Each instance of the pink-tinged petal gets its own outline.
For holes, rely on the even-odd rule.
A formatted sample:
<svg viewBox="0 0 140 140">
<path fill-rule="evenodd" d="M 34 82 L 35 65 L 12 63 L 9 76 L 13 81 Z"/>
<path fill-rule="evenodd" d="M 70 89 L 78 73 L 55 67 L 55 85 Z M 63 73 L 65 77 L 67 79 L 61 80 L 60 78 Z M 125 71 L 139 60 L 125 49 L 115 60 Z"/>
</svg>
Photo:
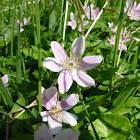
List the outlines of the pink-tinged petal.
<svg viewBox="0 0 140 140">
<path fill-rule="evenodd" d="M 108 22 L 109 27 L 111 28 L 115 25 L 114 24 L 113 22 Z"/>
<path fill-rule="evenodd" d="M 133 5 L 133 9 L 135 9 L 137 4 L 136 0 Z"/>
<path fill-rule="evenodd" d="M 20 33 L 21 33 L 25 30 L 23 28 L 20 28 Z"/>
<path fill-rule="evenodd" d="M 78 123 L 77 122 L 78 117 L 75 115 L 66 111 L 62 111 L 62 112 L 59 116 L 60 120 L 65 123 L 70 124 L 68 125 L 74 126 Z"/>
<path fill-rule="evenodd" d="M 29 25 L 30 23 L 27 19 L 26 17 L 23 19 L 24 25 Z"/>
<path fill-rule="evenodd" d="M 94 6 L 94 5 L 95 4 L 91 4 L 90 6 L 92 10 Z"/>
<path fill-rule="evenodd" d="M 126 7 L 125 9 L 124 7 L 124 13 L 128 12 L 127 11 Z"/>
<path fill-rule="evenodd" d="M 46 107 L 47 110 L 49 110 L 55 106 L 56 106 L 57 98 L 57 88 L 55 87 L 51 87 L 47 89 L 46 90 L 43 86 L 41 90 L 42 90 L 41 93 L 42 91 L 41 97 L 42 95 L 42 104 L 45 108 Z"/>
<path fill-rule="evenodd" d="M 42 116 L 42 121 L 45 122 L 49 121 L 48 120 L 49 112 L 47 111 L 42 111 L 44 112 L 40 112 L 41 118 Z"/>
<path fill-rule="evenodd" d="M 72 13 L 71 11 L 70 16 L 72 22 L 76 22 L 76 20 L 75 16 L 73 12 Z"/>
<path fill-rule="evenodd" d="M 85 49 L 85 40 L 84 36 L 81 36 L 77 38 L 73 41 L 71 48 L 71 53 L 76 55 L 76 57 L 79 57 L 84 53 Z"/>
<path fill-rule="evenodd" d="M 87 8 L 87 4 L 85 0 L 84 5 L 85 10 L 87 10 L 88 6 Z"/>
<path fill-rule="evenodd" d="M 129 41 L 131 37 L 130 35 L 129 37 L 128 37 L 124 39 L 124 43 Z"/>
<path fill-rule="evenodd" d="M 66 59 L 67 55 L 64 49 L 58 42 L 54 41 L 52 41 L 51 44 L 51 48 L 56 59 L 61 61 L 62 62 Z"/>
<path fill-rule="evenodd" d="M 83 26 L 86 26 L 89 22 L 90 21 L 83 21 Z"/>
<path fill-rule="evenodd" d="M 110 44 L 114 46 L 114 44 L 113 40 L 108 38 L 109 37 L 106 37 L 108 40 Z"/>
<path fill-rule="evenodd" d="M 55 136 L 54 140 L 78 140 L 78 138 L 80 134 L 80 132 L 78 131 L 73 130 L 69 128 L 67 129 L 65 129 L 63 130 Z"/>
<path fill-rule="evenodd" d="M 133 15 L 138 17 L 139 15 L 140 17 L 140 9 L 138 10 L 133 10 Z"/>
<path fill-rule="evenodd" d="M 124 44 L 122 47 L 122 51 L 125 50 L 127 50 L 127 48 Z M 118 45 L 118 50 L 120 50 L 121 46 L 121 44 Z"/>
<path fill-rule="evenodd" d="M 46 140 L 47 137 L 47 140 L 53 140 L 53 137 L 48 128 L 46 124 L 42 123 L 38 123 L 40 124 L 37 124 L 37 127 L 34 133 L 34 140 Z"/>
<path fill-rule="evenodd" d="M 95 82 L 93 78 L 86 74 L 86 73 L 79 70 L 77 71 L 75 71 L 71 74 L 73 75 L 73 79 L 81 86 L 84 87 L 88 87 L 96 85 L 95 84 Z"/>
<path fill-rule="evenodd" d="M 135 10 L 139 10 L 140 8 L 140 2 L 135 9 Z"/>
<path fill-rule="evenodd" d="M 82 32 L 82 29 L 81 24 L 78 28 L 78 31 L 81 32 Z"/>
<path fill-rule="evenodd" d="M 6 74 L 2 77 L 2 82 L 3 82 L 5 89 L 8 85 L 8 75 Z"/>
<path fill-rule="evenodd" d="M 55 135 L 61 131 L 62 127 L 62 123 L 60 119 L 55 117 L 56 116 L 49 116 L 48 119 L 48 123 L 50 132 L 54 135 Z"/>
<path fill-rule="evenodd" d="M 63 110 L 69 110 L 70 109 L 78 103 L 79 99 L 79 95 L 77 94 L 72 94 L 63 98 L 62 99 L 59 103 L 59 104 Z"/>
<path fill-rule="evenodd" d="M 131 0 L 127 0 L 126 2 L 126 6 L 128 9 L 130 2 L 131 4 Z"/>
<path fill-rule="evenodd" d="M 77 25 L 75 24 L 77 23 L 75 23 L 71 21 L 70 20 L 67 24 L 67 25 L 72 27 L 72 28 L 74 31 Z"/>
<path fill-rule="evenodd" d="M 15 24 L 18 25 L 19 25 L 20 21 L 19 20 L 15 20 Z"/>
<path fill-rule="evenodd" d="M 117 28 L 115 27 L 116 28 L 111 28 L 111 31 L 115 34 L 116 34 Z"/>
<path fill-rule="evenodd" d="M 58 72 L 62 70 L 61 66 L 61 62 L 58 60 L 54 58 L 50 57 L 46 58 L 43 62 L 43 66 L 50 70 L 54 72 Z"/>
<path fill-rule="evenodd" d="M 99 9 L 98 6 L 95 10 L 96 17 L 99 13 Z"/>
<path fill-rule="evenodd" d="M 92 69 L 96 67 L 101 63 L 102 59 L 102 57 L 97 55 L 93 55 L 95 56 L 86 56 L 79 60 L 81 62 L 80 65 L 80 69 L 83 70 L 88 70 Z"/>
<path fill-rule="evenodd" d="M 68 71 L 62 71 L 59 76 L 58 79 L 59 90 L 61 94 L 63 94 L 67 92 L 70 88 L 73 82 L 72 76 L 70 72 Z"/>
</svg>

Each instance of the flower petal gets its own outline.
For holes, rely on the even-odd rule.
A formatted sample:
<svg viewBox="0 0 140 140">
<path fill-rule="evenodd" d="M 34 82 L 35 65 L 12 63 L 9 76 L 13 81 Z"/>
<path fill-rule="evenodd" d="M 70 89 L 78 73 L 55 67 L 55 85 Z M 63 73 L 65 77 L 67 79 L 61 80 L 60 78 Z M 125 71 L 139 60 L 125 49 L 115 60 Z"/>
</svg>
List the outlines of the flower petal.
<svg viewBox="0 0 140 140">
<path fill-rule="evenodd" d="M 86 26 L 89 22 L 90 21 L 83 21 L 83 26 Z"/>
<path fill-rule="evenodd" d="M 7 87 L 8 83 L 8 75 L 6 74 L 2 77 L 2 82 L 3 82 L 5 89 Z"/>
<path fill-rule="evenodd" d="M 79 57 L 84 53 L 85 49 L 85 40 L 84 36 L 81 36 L 77 38 L 73 41 L 71 48 L 71 52 L 72 54 L 76 54 L 77 57 Z"/>
<path fill-rule="evenodd" d="M 69 110 L 70 109 L 78 103 L 79 99 L 79 95 L 77 94 L 72 94 L 63 98 L 62 99 L 59 103 L 62 109 L 65 110 Z"/>
<path fill-rule="evenodd" d="M 77 25 L 75 24 L 77 23 L 75 23 L 71 21 L 70 20 L 67 24 L 67 25 L 72 27 L 72 28 L 74 31 Z"/>
<path fill-rule="evenodd" d="M 75 16 L 73 12 L 70 13 L 70 18 L 72 22 L 76 22 L 76 20 Z"/>
<path fill-rule="evenodd" d="M 59 76 L 58 79 L 59 90 L 61 94 L 63 94 L 67 92 L 70 88 L 73 82 L 72 76 L 70 72 L 68 71 L 62 71 Z"/>
<path fill-rule="evenodd" d="M 74 126 L 78 123 L 77 122 L 78 117 L 75 115 L 66 111 L 62 111 L 62 112 L 59 116 L 60 120 L 65 123 L 70 124 L 68 125 Z"/>
<path fill-rule="evenodd" d="M 65 129 L 63 130 L 55 136 L 54 140 L 78 140 L 78 139 L 80 132 L 78 131 L 73 130 L 69 128 L 67 129 Z"/>
<path fill-rule="evenodd" d="M 57 42 L 56 41 L 52 41 L 51 44 L 51 48 L 56 59 L 62 61 L 64 61 L 67 56 L 67 55 L 63 47 Z"/>
<path fill-rule="evenodd" d="M 46 124 L 42 123 L 38 123 L 40 124 L 37 124 L 37 127 L 34 133 L 34 140 L 46 140 L 47 137 L 47 140 L 53 140 L 53 137 L 48 128 Z"/>
<path fill-rule="evenodd" d="M 18 25 L 19 25 L 20 21 L 15 19 L 15 24 Z"/>
<path fill-rule="evenodd" d="M 80 65 L 80 69 L 83 70 L 88 70 L 92 69 L 96 67 L 101 63 L 102 59 L 102 57 L 97 55 L 93 55 L 95 56 L 92 55 L 90 56 L 86 56 L 80 59 L 79 61 L 81 62 Z"/>
<path fill-rule="evenodd" d="M 43 62 L 43 66 L 50 70 L 54 72 L 58 72 L 62 70 L 61 66 L 60 68 L 61 64 L 60 61 L 54 58 L 50 57 L 46 58 Z"/>
<path fill-rule="evenodd" d="M 45 108 L 46 107 L 47 110 L 49 110 L 56 105 L 57 99 L 57 88 L 55 87 L 51 87 L 47 89 L 46 90 L 43 86 L 42 89 L 42 96 L 41 94 L 42 98 L 42 104 Z"/>
<path fill-rule="evenodd" d="M 48 120 L 49 113 L 47 112 L 49 111 L 42 111 L 44 112 L 40 112 L 41 118 L 42 116 L 42 121 L 45 122 L 49 121 Z"/>
<path fill-rule="evenodd" d="M 124 44 L 122 47 L 122 51 L 125 50 L 127 50 L 127 48 Z M 120 50 L 121 46 L 121 44 L 118 45 L 118 50 Z"/>
<path fill-rule="evenodd" d="M 49 130 L 50 130 L 53 135 L 54 135 L 60 132 L 62 128 L 62 123 L 60 119 L 55 117 L 51 118 L 53 117 L 49 116 L 48 119 Z M 55 118 L 55 119 L 54 120 L 54 118 Z"/>
<path fill-rule="evenodd" d="M 21 33 L 25 30 L 23 28 L 20 28 L 20 33 Z"/>
<path fill-rule="evenodd" d="M 99 14 L 99 7 L 97 7 L 94 12 L 95 12 L 96 16 Z"/>
<path fill-rule="evenodd" d="M 73 75 L 73 79 L 81 86 L 84 87 L 88 87 L 96 85 L 95 84 L 95 82 L 93 78 L 88 75 L 84 72 L 83 72 L 80 70 L 76 71 L 75 71 L 71 74 Z"/>
<path fill-rule="evenodd" d="M 27 20 L 26 16 L 23 20 L 24 25 L 29 25 L 31 23 Z"/>
</svg>

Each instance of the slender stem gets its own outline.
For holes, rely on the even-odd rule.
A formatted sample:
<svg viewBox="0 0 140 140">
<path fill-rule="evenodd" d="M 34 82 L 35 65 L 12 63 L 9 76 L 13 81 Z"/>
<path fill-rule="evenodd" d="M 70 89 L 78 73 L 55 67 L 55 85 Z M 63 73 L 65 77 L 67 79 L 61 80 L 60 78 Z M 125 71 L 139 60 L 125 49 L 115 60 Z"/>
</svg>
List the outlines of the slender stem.
<svg viewBox="0 0 140 140">
<path fill-rule="evenodd" d="M 84 37 L 84 33 L 83 22 L 82 17 L 79 5 L 78 0 L 75 0 L 75 1 L 77 8 L 79 14 L 80 20 L 82 30 L 82 34 Z"/>
<path fill-rule="evenodd" d="M 80 0 L 78 0 L 81 7 L 85 13 L 88 18 L 87 13 L 83 5 Z"/>
<path fill-rule="evenodd" d="M 42 86 L 41 77 L 41 47 L 40 32 L 40 20 L 39 7 L 38 2 L 39 1 L 35 0 L 36 15 L 36 19 L 37 29 L 37 39 L 38 53 L 38 68 L 39 72 L 38 87 L 39 101 L 39 114 L 42 110 L 42 106 L 41 95 L 41 84 Z"/>
<path fill-rule="evenodd" d="M 14 37 L 14 32 L 15 18 L 15 12 L 16 4 L 16 0 L 15 1 L 14 7 L 15 7 L 12 11 L 12 33 L 11 46 L 11 63 L 13 63 L 13 51 Z"/>
<path fill-rule="evenodd" d="M 88 122 L 90 122 L 92 128 L 95 134 L 96 138 L 96 140 L 99 140 L 98 134 L 97 133 L 91 120 L 90 119 L 90 115 L 86 107 L 86 105 L 83 99 L 83 97 L 81 93 L 81 90 L 78 85 L 79 91 L 80 100 L 81 100 L 86 113 L 88 118 L 86 118 Z"/>
<path fill-rule="evenodd" d="M 86 34 L 85 37 L 86 38 L 95 24 L 103 12 L 103 10 L 106 6 L 107 5 L 109 0 L 106 1 L 108 2 L 106 2 L 101 10 L 94 21 L 89 29 Z"/>
<path fill-rule="evenodd" d="M 119 11 L 114 9 L 104 8 L 102 9 L 105 10 L 114 12 L 119 13 Z"/>
<path fill-rule="evenodd" d="M 64 47 L 65 35 L 66 26 L 67 18 L 67 14 L 68 10 L 69 0 L 66 0 L 66 5 L 65 18 L 63 31 L 63 38 L 62 43 L 62 47 Z"/>
<path fill-rule="evenodd" d="M 117 67 L 118 67 L 121 55 L 122 51 L 123 44 L 125 36 L 126 28 L 127 27 L 125 27 L 123 36 L 120 49 L 117 62 Z"/>
<path fill-rule="evenodd" d="M 117 61 L 118 55 L 118 47 L 120 39 L 121 30 L 123 25 L 123 17 L 124 9 L 125 1 L 123 0 L 121 0 L 121 4 L 119 17 L 118 22 L 119 22 L 117 27 L 117 31 L 116 35 L 115 44 L 113 55 L 112 68 L 116 68 Z M 113 87 L 114 85 L 114 75 L 112 75 L 111 82 L 110 83 L 110 87 Z M 114 73 L 115 75 L 115 72 Z"/>
<path fill-rule="evenodd" d="M 64 0 L 62 0 L 61 7 L 61 15 L 60 20 L 59 31 L 58 29 L 59 35 L 61 33 L 62 23 L 63 11 L 64 4 Z"/>
<path fill-rule="evenodd" d="M 22 58 L 20 50 L 22 50 L 20 48 L 21 42 L 21 38 L 20 40 L 21 36 L 20 31 L 21 26 L 20 26 L 22 19 L 23 12 L 25 3 L 25 0 L 22 1 L 21 10 L 19 12 L 19 19 L 20 23 L 19 21 L 19 26 L 18 41 L 17 56 L 17 71 L 16 69 L 17 73 L 17 86 L 18 84 L 17 88 L 18 98 L 23 97 L 23 94 L 21 92 L 21 88 L 22 78 L 21 80 L 22 75 L 22 71 L 21 60 L 22 62 L 21 58 Z"/>
</svg>

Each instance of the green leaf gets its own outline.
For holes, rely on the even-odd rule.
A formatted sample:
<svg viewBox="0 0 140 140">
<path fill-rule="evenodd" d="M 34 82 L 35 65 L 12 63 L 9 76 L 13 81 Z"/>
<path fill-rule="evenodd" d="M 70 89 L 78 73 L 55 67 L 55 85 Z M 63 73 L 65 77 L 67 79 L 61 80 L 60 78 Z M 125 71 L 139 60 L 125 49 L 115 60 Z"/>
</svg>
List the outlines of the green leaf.
<svg viewBox="0 0 140 140">
<path fill-rule="evenodd" d="M 49 29 L 51 29 L 56 23 L 56 13 L 55 8 L 51 13 L 49 17 Z"/>
<path fill-rule="evenodd" d="M 136 80 L 136 82 L 129 82 L 129 84 L 128 84 L 123 88 L 121 89 L 119 93 L 120 93 L 120 94 L 114 102 L 113 105 L 113 109 L 111 110 L 113 113 L 117 113 L 117 109 L 118 111 L 119 107 L 120 109 L 124 102 L 125 103 L 131 95 L 135 94 L 135 93 L 137 90 L 139 84 Z"/>
<path fill-rule="evenodd" d="M 24 97 L 22 97 L 18 99 L 11 110 L 11 112 L 12 112 L 21 108 L 22 107 L 16 104 L 17 103 L 21 105 L 25 106 L 25 101 Z M 19 117 L 17 118 L 22 120 L 23 118 L 23 114 L 19 116 Z M 18 113 L 15 114 L 15 115 L 16 116 Z M 10 116 L 12 116 L 11 114 Z"/>
<path fill-rule="evenodd" d="M 6 46 L 11 42 L 12 38 L 12 28 L 9 26 L 8 26 L 4 28 L 3 29 L 0 34 L 1 34 L 0 37 L 0 47 L 5 46 L 6 44 Z M 15 37 L 18 33 L 18 30 L 14 30 L 14 35 Z"/>
<path fill-rule="evenodd" d="M 99 137 L 104 138 L 106 139 L 104 140 L 112 140 L 110 139 L 119 140 L 125 140 L 129 138 L 130 134 L 130 123 L 128 119 L 126 117 L 117 115 L 107 114 L 101 116 L 93 122 L 93 124 L 96 130 Z M 88 128 L 90 130 L 92 130 L 92 128 L 90 124 Z"/>
</svg>

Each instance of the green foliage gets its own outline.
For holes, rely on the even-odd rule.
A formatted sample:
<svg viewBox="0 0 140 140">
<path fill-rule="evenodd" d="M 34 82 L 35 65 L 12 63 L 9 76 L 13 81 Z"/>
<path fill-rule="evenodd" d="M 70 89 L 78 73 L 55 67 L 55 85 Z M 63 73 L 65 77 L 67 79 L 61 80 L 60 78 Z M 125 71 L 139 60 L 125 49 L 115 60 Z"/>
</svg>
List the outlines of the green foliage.
<svg viewBox="0 0 140 140">
<path fill-rule="evenodd" d="M 22 108 L 26 110 L 19 116 L 20 111 L 9 115 L 9 122 L 18 115 L 19 115 L 9 126 L 9 140 L 34 140 L 34 135 L 33 134 L 36 129 L 36 124 L 41 121 L 40 113 L 41 109 L 41 101 L 38 97 L 41 97 L 41 86 L 48 88 L 57 80 L 59 73 L 55 73 L 45 68 L 42 64 L 43 60 L 48 57 L 54 57 L 50 45 L 52 41 L 56 41 L 62 44 L 63 29 L 66 6 L 66 0 L 42 0 L 34 2 L 29 0 L 17 1 L 4 0 L 0 2 L 0 63 L 0 139 L 5 139 L 6 131 L 7 114 Z M 71 126 L 72 129 L 81 131 L 80 132 L 79 140 L 90 140 L 94 139 L 115 140 L 140 140 L 140 126 L 140 59 L 140 43 L 135 40 L 140 38 L 140 30 L 136 31 L 135 33 L 131 34 L 131 38 L 128 42 L 124 43 L 127 47 L 127 50 L 122 52 L 118 67 L 116 67 L 119 52 L 118 49 L 118 45 L 121 31 L 126 27 L 128 35 L 139 28 L 139 21 L 131 20 L 124 14 L 125 0 L 110 0 L 101 16 L 92 29 L 85 41 L 86 47 L 83 56 L 92 55 L 99 55 L 103 57 L 103 62 L 96 68 L 86 72 L 94 79 L 96 83 L 94 87 L 78 87 L 75 81 L 68 92 L 64 94 L 60 94 L 60 99 L 72 93 L 81 93 L 80 99 L 77 105 L 70 110 L 70 112 L 76 114 L 78 117 L 77 126 Z M 78 20 L 79 16 L 76 6 L 75 1 L 69 0 L 68 14 L 67 22 L 71 20 L 70 16 L 70 12 L 75 13 L 78 25 L 75 30 L 72 30 L 70 26 L 66 26 L 66 33 L 64 45 L 64 49 L 68 53 L 74 39 L 82 35 L 78 30 L 79 25 Z M 118 26 L 116 37 L 115 46 L 112 46 L 106 38 L 106 37 L 110 38 L 114 34 L 108 26 L 108 22 L 114 22 L 114 27 Z M 15 18 L 21 22 L 23 22 L 24 17 L 29 18 L 30 24 L 22 27 L 24 30 L 21 34 L 19 31 L 19 26 L 15 25 Z M 89 0 L 88 6 L 93 3 L 95 10 L 98 6 L 100 11 L 106 0 Z M 2 82 L 1 78 L 4 74 L 8 74 L 8 87 L 5 88 Z M 38 98 L 39 99 L 40 106 L 34 106 L 29 109 L 25 108 Z M 89 25 L 84 26 L 84 32 L 86 33 L 90 27 L 93 21 L 89 20 Z M 64 124 L 63 128 L 69 128 L 70 126 Z M 85 14 L 82 8 L 81 9 L 82 16 Z M 89 19 L 85 15 L 84 22 Z M 85 0 L 81 0 L 82 4 L 84 5 Z M 110 8 L 118 11 L 109 11 Z M 42 109 L 44 111 L 47 109 L 43 108 Z M 92 121 L 93 127 L 91 124 Z"/>
</svg>

